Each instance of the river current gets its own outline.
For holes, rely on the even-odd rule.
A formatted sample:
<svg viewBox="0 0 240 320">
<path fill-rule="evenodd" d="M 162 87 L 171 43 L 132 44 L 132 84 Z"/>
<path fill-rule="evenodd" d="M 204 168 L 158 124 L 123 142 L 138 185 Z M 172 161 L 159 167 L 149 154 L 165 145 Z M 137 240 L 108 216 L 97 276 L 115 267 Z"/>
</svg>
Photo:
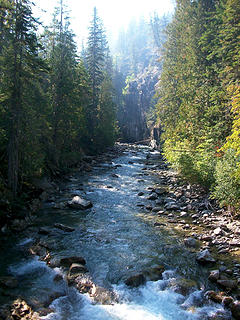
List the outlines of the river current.
<svg viewBox="0 0 240 320">
<path fill-rule="evenodd" d="M 118 297 L 118 301 L 108 305 L 96 304 L 88 294 L 81 294 L 75 288 L 67 286 L 66 281 L 54 281 L 57 274 L 62 274 L 62 268 L 50 268 L 36 257 L 23 254 L 33 241 L 31 234 L 17 237 L 9 244 L 8 251 L 1 258 L 1 270 L 18 278 L 22 288 L 15 289 L 15 293 L 33 304 L 44 304 L 50 298 L 52 302 L 49 307 L 54 311 L 41 319 L 56 320 L 159 320 L 222 319 L 215 314 L 220 314 L 224 311 L 221 305 L 210 302 L 204 299 L 204 292 L 211 287 L 207 280 L 207 270 L 203 267 L 198 265 L 195 259 L 195 252 L 186 248 L 183 243 L 183 235 L 169 225 L 162 224 L 156 227 L 157 215 L 146 210 L 146 205 L 153 202 L 146 200 L 150 193 L 150 187 L 161 186 L 159 175 L 151 174 L 151 169 L 160 163 L 160 155 L 158 151 L 152 151 L 146 147 L 137 147 L 133 149 L 126 149 L 123 154 L 115 158 L 111 162 L 96 164 L 92 171 L 86 175 L 77 171 L 72 175 L 69 181 L 61 185 L 54 201 L 58 203 L 70 200 L 75 195 L 79 195 L 93 203 L 93 208 L 84 211 L 65 208 L 55 210 L 52 203 L 46 202 L 38 215 L 35 228 L 46 227 L 51 231 L 49 235 L 38 236 L 51 250 L 52 260 L 70 256 L 81 256 L 85 258 L 86 264 L 94 283 L 109 290 L 113 290 Z M 166 270 L 163 274 L 163 279 L 156 281 L 148 281 L 143 285 L 136 288 L 127 287 L 125 283 L 126 279 L 143 271 L 162 264 Z M 192 284 L 192 289 L 185 295 L 176 289 L 179 278 Z M 60 223 L 73 227 L 75 231 L 68 233 L 54 228 L 54 223 Z M 150 163 L 147 170 L 142 170 L 146 165 L 146 155 Z M 139 192 L 145 195 L 139 196 Z"/>
</svg>

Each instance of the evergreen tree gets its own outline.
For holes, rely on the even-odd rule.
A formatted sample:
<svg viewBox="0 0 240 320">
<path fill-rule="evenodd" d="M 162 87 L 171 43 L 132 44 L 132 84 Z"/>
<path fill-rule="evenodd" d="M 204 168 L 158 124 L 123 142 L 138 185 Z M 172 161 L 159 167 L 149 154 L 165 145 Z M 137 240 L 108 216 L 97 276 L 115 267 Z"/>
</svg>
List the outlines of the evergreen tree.
<svg viewBox="0 0 240 320">
<path fill-rule="evenodd" d="M 39 105 L 35 99 L 34 92 L 41 96 L 38 81 L 41 77 L 43 65 L 42 61 L 38 55 L 38 51 L 39 45 L 35 34 L 36 28 L 36 21 L 33 17 L 29 0 L 17 0 L 4 3 L 11 6 L 1 17 L 1 20 L 5 27 L 1 33 L 1 73 L 2 77 L 1 86 L 1 105 L 4 112 L 7 127 L 5 127 L 6 140 L 8 144 L 8 184 L 14 196 L 18 190 L 20 174 L 24 176 L 24 170 L 23 165 L 28 147 L 31 142 L 26 136 L 26 128 L 30 129 L 29 122 L 25 119 L 31 119 L 30 115 L 34 114 L 37 107 Z M 31 128 L 30 132 L 36 134 L 35 128 Z M 23 149 L 22 142 L 27 142 Z M 33 122 L 30 126 L 34 127 Z"/>
<path fill-rule="evenodd" d="M 112 63 L 105 33 L 101 19 L 98 17 L 96 7 L 94 7 L 93 19 L 90 26 L 89 31 L 88 43 L 86 55 L 87 69 L 89 74 L 91 85 L 91 102 L 87 114 L 88 125 L 90 133 L 89 137 L 91 143 L 94 148 L 101 148 L 105 145 L 109 145 L 109 142 L 103 134 L 103 122 L 109 126 L 109 131 L 114 130 L 114 124 L 111 118 L 113 113 L 112 112 L 108 113 L 109 119 L 110 120 L 102 122 L 104 110 L 106 106 L 112 110 L 113 106 L 111 90 L 106 94 L 106 88 L 111 89 L 111 84 L 110 87 L 112 72 Z M 107 112 L 103 117 L 107 119 Z M 100 139 L 102 143 L 99 143 Z M 108 130 L 106 126 L 106 130 Z"/>
</svg>

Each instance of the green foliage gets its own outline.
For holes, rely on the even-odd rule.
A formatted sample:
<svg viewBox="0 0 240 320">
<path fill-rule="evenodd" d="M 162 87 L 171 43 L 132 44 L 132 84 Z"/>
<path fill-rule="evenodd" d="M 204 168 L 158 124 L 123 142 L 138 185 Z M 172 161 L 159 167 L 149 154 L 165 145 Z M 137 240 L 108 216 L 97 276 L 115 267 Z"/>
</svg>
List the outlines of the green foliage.
<svg viewBox="0 0 240 320">
<path fill-rule="evenodd" d="M 232 149 L 228 149 L 222 158 L 217 162 L 215 176 L 216 181 L 216 185 L 213 187 L 212 196 L 219 201 L 222 206 L 228 206 L 232 209 L 239 210 L 240 208 L 240 155 L 236 153 L 236 151 Z"/>
<path fill-rule="evenodd" d="M 159 83 L 157 111 L 158 117 L 164 129 L 163 135 L 165 155 L 169 160 L 188 180 L 200 183 L 209 188 L 214 189 L 214 196 L 222 201 L 224 197 L 220 190 L 221 163 L 229 158 L 221 159 L 222 153 L 234 150 L 237 156 L 240 152 L 239 133 L 239 93 L 240 9 L 239 0 L 224 0 L 219 2 L 211 1 L 199 1 L 179 0 L 177 4 L 174 17 L 167 30 L 167 38 L 163 60 L 163 69 Z M 235 205 L 239 200 L 239 194 L 226 189 L 225 199 L 228 204 L 231 197 L 235 197 Z M 230 171 L 234 172 L 234 167 L 237 163 L 233 161 L 228 173 L 221 179 L 227 181 L 226 176 L 230 177 Z"/>
</svg>

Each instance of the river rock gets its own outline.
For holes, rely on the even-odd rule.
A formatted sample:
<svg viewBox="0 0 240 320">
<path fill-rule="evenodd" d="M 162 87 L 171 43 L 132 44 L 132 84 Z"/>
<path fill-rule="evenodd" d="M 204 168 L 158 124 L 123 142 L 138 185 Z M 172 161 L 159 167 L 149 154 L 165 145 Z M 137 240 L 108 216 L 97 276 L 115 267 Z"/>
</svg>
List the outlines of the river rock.
<svg viewBox="0 0 240 320">
<path fill-rule="evenodd" d="M 151 281 L 157 281 L 162 279 L 163 278 L 162 275 L 165 270 L 164 266 L 156 266 L 158 267 L 154 267 L 143 272 L 144 276 L 145 276 L 146 280 Z"/>
<path fill-rule="evenodd" d="M 152 194 L 146 199 L 151 200 L 156 200 L 157 198 L 158 197 L 154 194 Z"/>
<path fill-rule="evenodd" d="M 33 312 L 33 311 L 29 305 L 23 300 L 19 298 L 12 303 L 12 305 L 4 306 L 6 307 L 1 308 L 0 313 L 0 318 L 2 319 L 11 320 L 16 319 L 16 320 L 20 319 L 25 320 L 39 320 L 39 318 L 37 314 Z"/>
<path fill-rule="evenodd" d="M 203 264 L 211 263 L 215 263 L 216 261 L 211 255 L 208 249 L 206 249 L 201 251 L 197 254 L 196 260 L 200 263 Z"/>
<path fill-rule="evenodd" d="M 132 287 L 137 287 L 144 284 L 146 281 L 146 279 L 142 273 L 140 274 L 139 274 L 129 277 L 125 282 L 126 285 Z"/>
<path fill-rule="evenodd" d="M 171 287 L 173 291 L 185 296 L 187 295 L 194 290 L 196 290 L 197 286 L 197 283 L 193 280 L 182 278 L 180 279 L 175 279 L 170 282 Z"/>
<path fill-rule="evenodd" d="M 218 228 L 214 229 L 213 233 L 217 236 L 220 235 L 224 234 L 223 233 L 222 229 L 220 227 L 216 227 Z"/>
<path fill-rule="evenodd" d="M 49 315 L 49 314 L 54 312 L 54 309 L 49 307 L 45 308 L 42 308 L 37 311 L 37 312 L 40 317 L 44 317 L 48 315 Z"/>
<path fill-rule="evenodd" d="M 173 211 L 181 209 L 180 208 L 180 206 L 175 202 L 169 202 L 165 204 L 164 208 L 167 210 L 173 210 Z"/>
<path fill-rule="evenodd" d="M 70 267 L 72 264 L 77 263 L 83 265 L 87 264 L 86 263 L 85 259 L 82 257 L 74 256 L 70 256 L 72 257 L 66 257 L 61 259 L 60 261 L 60 265 L 67 267 Z"/>
<path fill-rule="evenodd" d="M 143 196 L 144 194 L 144 192 L 140 192 L 139 191 L 138 196 Z"/>
<path fill-rule="evenodd" d="M 237 239 L 232 239 L 229 243 L 230 246 L 239 247 L 240 247 L 240 241 Z"/>
<path fill-rule="evenodd" d="M 223 305 L 227 307 L 232 303 L 233 303 L 233 298 L 230 296 L 224 296 L 222 300 Z"/>
<path fill-rule="evenodd" d="M 78 196 L 74 196 L 72 200 L 70 201 L 68 201 L 68 206 L 75 209 L 79 209 L 83 210 L 91 208 L 93 206 L 91 202 L 82 198 Z"/>
<path fill-rule="evenodd" d="M 83 265 L 74 263 L 70 266 L 69 271 L 67 276 L 67 280 L 69 285 L 76 285 L 76 279 L 83 274 L 87 273 L 88 272 L 87 268 Z"/>
<path fill-rule="evenodd" d="M 235 280 L 225 279 L 227 280 L 217 280 L 217 283 L 221 286 L 228 289 L 233 289 L 237 288 L 237 281 Z"/>
<path fill-rule="evenodd" d="M 95 302 L 99 303 L 102 305 L 111 305 L 114 303 L 112 302 L 117 302 L 118 300 L 115 294 L 111 291 L 99 286 L 96 286 L 96 288 L 95 292 L 92 296 Z"/>
<path fill-rule="evenodd" d="M 80 293 L 84 294 L 85 293 L 89 293 L 91 296 L 95 294 L 96 292 L 96 287 L 89 275 L 84 275 L 86 274 L 78 276 L 75 280 L 75 283 L 76 287 Z"/>
<path fill-rule="evenodd" d="M 153 190 L 155 191 L 154 192 L 158 195 L 163 195 L 167 193 L 167 190 L 164 188 L 158 188 Z"/>
<path fill-rule="evenodd" d="M 219 280 L 220 274 L 219 270 L 212 270 L 208 278 L 209 280 L 213 282 L 217 282 L 218 278 Z"/>
<path fill-rule="evenodd" d="M 213 301 L 218 303 L 222 303 L 223 296 L 222 293 L 218 292 L 218 293 L 214 291 L 210 290 L 212 291 L 207 291 L 205 295 L 206 295 L 207 298 Z"/>
<path fill-rule="evenodd" d="M 69 271 L 69 275 L 72 275 L 84 273 L 88 272 L 87 268 L 83 265 L 78 263 L 74 263 L 70 266 Z"/>
<path fill-rule="evenodd" d="M 50 233 L 51 232 L 47 229 L 40 227 L 42 228 L 39 228 L 38 234 L 43 235 L 49 235 Z"/>
<path fill-rule="evenodd" d="M 230 309 L 232 313 L 232 315 L 236 318 L 234 319 L 239 320 L 240 318 L 240 301 L 236 301 L 234 302 L 230 305 Z"/>
<path fill-rule="evenodd" d="M 155 212 L 159 212 L 163 209 L 160 207 L 153 207 L 152 211 Z"/>
<path fill-rule="evenodd" d="M 187 238 L 185 238 L 184 241 L 185 246 L 188 247 L 192 248 L 196 248 L 198 244 L 196 239 L 191 237 Z"/>
<path fill-rule="evenodd" d="M 55 223 L 54 226 L 56 228 L 62 230 L 66 232 L 71 232 L 75 231 L 75 229 L 71 227 L 58 223 Z"/>
<path fill-rule="evenodd" d="M 7 288 L 16 288 L 18 285 L 18 280 L 14 277 L 10 276 L 6 276 L 4 277 L 0 277 L 0 287 Z"/>
</svg>

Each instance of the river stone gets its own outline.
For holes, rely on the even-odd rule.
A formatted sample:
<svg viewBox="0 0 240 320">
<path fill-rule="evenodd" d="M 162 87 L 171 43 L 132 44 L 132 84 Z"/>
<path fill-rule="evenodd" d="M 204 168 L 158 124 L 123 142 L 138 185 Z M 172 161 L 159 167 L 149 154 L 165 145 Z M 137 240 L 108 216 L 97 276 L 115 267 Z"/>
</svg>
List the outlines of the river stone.
<svg viewBox="0 0 240 320">
<path fill-rule="evenodd" d="M 94 301 L 101 304 L 102 305 L 111 305 L 118 300 L 116 296 L 113 292 L 106 289 L 102 287 L 98 286 L 96 286 L 96 288 L 95 293 L 91 295 L 93 297 Z"/>
<path fill-rule="evenodd" d="M 93 206 L 91 202 L 84 199 L 78 196 L 74 196 L 72 200 L 70 201 L 68 201 L 68 206 L 75 209 L 79 209 L 84 210 L 92 207 Z"/>
<path fill-rule="evenodd" d="M 232 302 L 233 304 L 233 298 L 230 296 L 224 296 L 222 300 L 222 302 L 224 306 L 229 306 Z"/>
<path fill-rule="evenodd" d="M 154 192 L 158 195 L 162 195 L 167 193 L 167 190 L 164 188 L 156 188 L 158 189 L 154 189 Z"/>
<path fill-rule="evenodd" d="M 207 298 L 213 301 L 218 303 L 222 303 L 222 301 L 223 297 L 221 293 L 217 293 L 217 292 L 210 290 L 212 291 L 207 291 L 205 295 L 206 295 Z"/>
<path fill-rule="evenodd" d="M 180 206 L 175 202 L 169 202 L 165 204 L 164 208 L 167 210 L 179 210 L 180 208 Z"/>
<path fill-rule="evenodd" d="M 240 241 L 237 239 L 232 239 L 229 243 L 230 246 L 239 247 L 240 247 Z"/>
<path fill-rule="evenodd" d="M 16 288 L 18 285 L 18 280 L 14 277 L 10 276 L 6 276 L 4 277 L 0 277 L 0 287 L 9 288 Z"/>
<path fill-rule="evenodd" d="M 139 191 L 138 196 L 143 196 L 144 194 L 144 192 L 140 192 Z"/>
<path fill-rule="evenodd" d="M 211 263 L 215 263 L 216 261 L 211 255 L 208 249 L 206 249 L 201 251 L 197 254 L 196 260 L 200 263 L 203 264 Z"/>
<path fill-rule="evenodd" d="M 190 238 L 185 238 L 184 241 L 185 246 L 188 247 L 192 248 L 196 248 L 198 243 L 197 244 L 197 240 L 195 238 L 189 237 Z"/>
<path fill-rule="evenodd" d="M 143 273 L 146 278 L 146 280 L 151 281 L 157 281 L 162 279 L 163 278 L 162 275 L 165 270 L 164 266 L 156 266 L 158 267 L 154 267 L 143 272 Z"/>
<path fill-rule="evenodd" d="M 223 287 L 226 288 L 230 289 L 234 289 L 237 288 L 237 281 L 235 280 L 231 280 L 227 279 L 225 280 L 217 280 L 217 283 Z"/>
<path fill-rule="evenodd" d="M 125 282 L 126 285 L 132 287 L 137 287 L 144 284 L 146 281 L 146 279 L 143 274 L 138 274 L 133 276 L 132 276 L 128 278 Z"/>
<path fill-rule="evenodd" d="M 90 295 L 94 295 L 96 292 L 96 287 L 89 275 L 79 275 L 75 280 L 76 287 L 80 293 L 84 294 L 85 293 L 89 293 Z"/>
<path fill-rule="evenodd" d="M 156 200 L 157 198 L 158 197 L 154 194 L 151 195 L 146 199 L 151 200 Z"/>
<path fill-rule="evenodd" d="M 50 231 L 42 227 L 40 228 L 39 229 L 38 234 L 43 235 L 49 235 L 50 233 Z"/>
<path fill-rule="evenodd" d="M 232 314 L 235 318 L 235 319 L 239 320 L 240 318 L 240 301 L 236 301 L 234 302 L 230 305 L 230 309 L 232 313 Z"/>
<path fill-rule="evenodd" d="M 163 209 L 160 207 L 153 207 L 152 211 L 155 212 L 159 212 Z"/>
<path fill-rule="evenodd" d="M 69 270 L 69 274 L 70 276 L 72 275 L 84 273 L 88 272 L 87 268 L 83 265 L 78 263 L 74 263 L 70 266 Z"/>
<path fill-rule="evenodd" d="M 209 280 L 213 282 L 217 282 L 218 278 L 219 280 L 220 274 L 219 270 L 212 270 L 208 278 Z"/>
<path fill-rule="evenodd" d="M 55 223 L 54 226 L 56 228 L 62 230 L 66 232 L 73 232 L 75 229 L 71 227 L 58 223 Z"/>
<path fill-rule="evenodd" d="M 216 227 L 218 228 L 214 229 L 213 233 L 216 235 L 222 235 L 223 233 L 222 229 L 220 227 Z"/>
<path fill-rule="evenodd" d="M 197 283 L 193 280 L 182 278 L 180 279 L 175 279 L 170 282 L 172 290 L 175 292 L 180 294 L 184 296 L 188 295 L 188 294 L 197 288 Z"/>
<path fill-rule="evenodd" d="M 69 257 L 66 257 L 61 259 L 60 261 L 60 265 L 67 267 L 70 267 L 72 264 L 77 263 L 83 265 L 87 264 L 86 263 L 85 259 L 82 257 L 73 256 Z"/>
</svg>

